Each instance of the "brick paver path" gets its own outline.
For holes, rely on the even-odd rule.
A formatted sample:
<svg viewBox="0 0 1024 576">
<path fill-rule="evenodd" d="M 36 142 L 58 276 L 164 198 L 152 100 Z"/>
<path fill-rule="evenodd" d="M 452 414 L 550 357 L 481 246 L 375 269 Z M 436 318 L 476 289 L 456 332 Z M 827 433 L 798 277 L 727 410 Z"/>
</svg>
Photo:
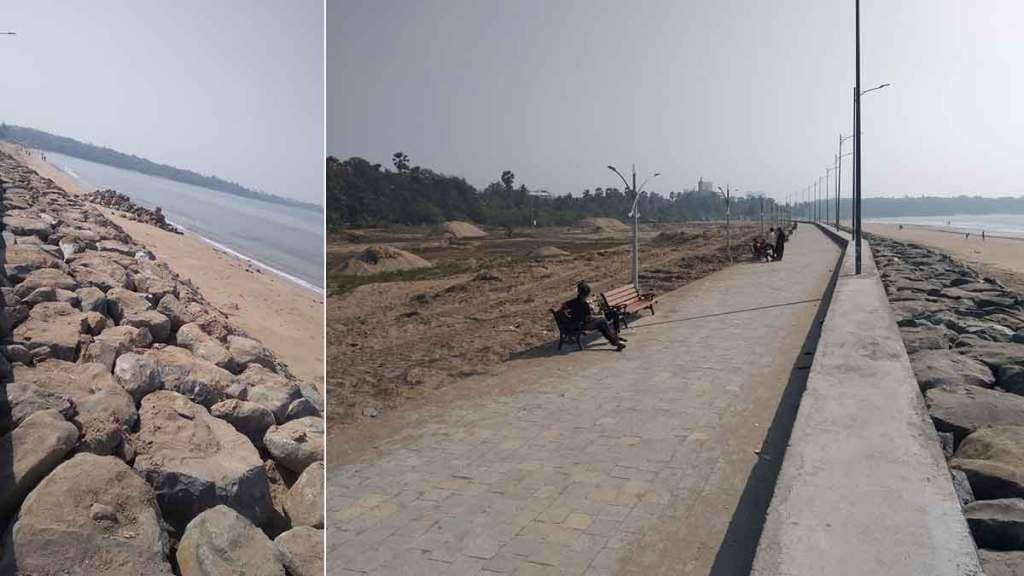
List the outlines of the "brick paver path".
<svg viewBox="0 0 1024 576">
<path fill-rule="evenodd" d="M 805 225 L 793 236 L 782 262 L 768 264 L 742 263 L 661 297 L 656 316 L 646 316 L 627 332 L 629 349 L 614 354 L 605 343 L 595 343 L 586 351 L 509 362 L 487 379 L 529 382 L 518 393 L 458 404 L 384 444 L 370 461 L 329 464 L 327 487 L 327 570 L 329 575 L 506 574 L 708 574 L 826 286 L 840 251 L 820 232 Z"/>
</svg>

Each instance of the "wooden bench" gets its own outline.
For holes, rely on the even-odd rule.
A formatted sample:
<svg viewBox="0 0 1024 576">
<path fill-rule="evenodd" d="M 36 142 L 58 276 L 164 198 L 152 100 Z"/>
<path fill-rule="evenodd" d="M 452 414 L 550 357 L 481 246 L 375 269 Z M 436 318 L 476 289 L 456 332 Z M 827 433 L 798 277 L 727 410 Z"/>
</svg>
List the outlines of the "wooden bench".
<svg viewBox="0 0 1024 576">
<path fill-rule="evenodd" d="M 583 350 L 582 339 L 586 332 L 579 323 L 572 321 L 569 316 L 565 311 L 560 311 L 552 308 L 550 311 L 559 330 L 559 335 L 558 350 L 561 350 L 563 343 L 575 343 L 580 350 Z"/>
<path fill-rule="evenodd" d="M 627 316 L 636 314 L 645 309 L 649 309 L 652 315 L 654 314 L 654 306 L 657 297 L 652 293 L 641 294 L 633 285 L 627 285 L 602 293 L 600 297 L 604 307 L 617 312 L 625 327 L 628 328 Z"/>
</svg>

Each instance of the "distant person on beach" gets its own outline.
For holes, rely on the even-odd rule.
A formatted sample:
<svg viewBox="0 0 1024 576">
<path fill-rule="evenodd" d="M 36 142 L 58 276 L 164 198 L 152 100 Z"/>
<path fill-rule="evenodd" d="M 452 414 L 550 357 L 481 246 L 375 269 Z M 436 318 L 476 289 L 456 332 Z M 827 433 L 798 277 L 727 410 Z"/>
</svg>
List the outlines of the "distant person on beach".
<svg viewBox="0 0 1024 576">
<path fill-rule="evenodd" d="M 985 232 L 986 231 L 982 230 L 982 239 L 984 242 L 985 238 Z"/>
<path fill-rule="evenodd" d="M 591 293 L 591 289 L 587 283 L 582 281 L 577 284 L 577 297 L 563 303 L 560 311 L 567 312 L 571 321 L 576 325 L 585 330 L 598 330 L 605 338 L 611 344 L 619 351 L 625 349 L 624 338 L 620 337 L 605 318 L 595 318 L 588 299 Z"/>
<path fill-rule="evenodd" d="M 775 240 L 774 253 L 776 261 L 781 261 L 783 257 L 784 253 L 784 246 L 787 239 L 785 233 L 783 229 L 779 228 L 776 233 Z"/>
</svg>

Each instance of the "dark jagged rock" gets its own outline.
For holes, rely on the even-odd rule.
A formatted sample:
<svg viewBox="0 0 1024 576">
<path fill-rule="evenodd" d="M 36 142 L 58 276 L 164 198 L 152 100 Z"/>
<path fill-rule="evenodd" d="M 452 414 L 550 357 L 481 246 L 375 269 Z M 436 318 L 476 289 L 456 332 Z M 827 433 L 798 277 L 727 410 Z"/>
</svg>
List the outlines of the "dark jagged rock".
<svg viewBox="0 0 1024 576">
<path fill-rule="evenodd" d="M 1002 499 L 972 502 L 964 507 L 964 513 L 975 541 L 979 547 L 1000 550 L 1024 550 L 1024 499 L 1018 498 Z"/>
<path fill-rule="evenodd" d="M 212 416 L 206 409 L 181 395 L 170 391 L 157 391 L 146 396 L 141 403 L 139 431 L 133 442 L 137 451 L 135 467 L 155 488 L 161 509 L 170 523 L 180 529 L 201 512 L 221 504 L 228 506 L 258 525 L 269 516 L 272 507 L 268 482 L 259 453 L 250 441 L 225 421 Z"/>
<path fill-rule="evenodd" d="M 993 426 L 980 429 L 968 436 L 962 441 L 950 463 L 952 467 L 962 470 L 967 476 L 975 496 L 980 499 L 992 499 L 1024 497 L 1024 426 Z"/>
<path fill-rule="evenodd" d="M 945 350 L 924 350 L 911 355 L 910 360 L 920 386 L 923 391 L 942 386 L 962 384 L 990 388 L 995 384 L 996 378 L 990 369 L 983 363 L 953 351 Z"/>
<path fill-rule="evenodd" d="M 1024 397 L 996 390 L 961 384 L 929 389 L 925 394 L 928 411 L 937 430 L 954 434 L 958 441 L 975 431 L 986 426 L 1001 425 L 1024 426 Z"/>
<path fill-rule="evenodd" d="M 96 190 L 85 197 L 90 202 L 126 213 L 130 219 L 157 227 L 166 231 L 181 234 L 181 230 L 167 222 L 161 208 L 157 207 L 152 210 L 143 207 L 136 204 L 126 195 L 111 189 Z"/>
</svg>

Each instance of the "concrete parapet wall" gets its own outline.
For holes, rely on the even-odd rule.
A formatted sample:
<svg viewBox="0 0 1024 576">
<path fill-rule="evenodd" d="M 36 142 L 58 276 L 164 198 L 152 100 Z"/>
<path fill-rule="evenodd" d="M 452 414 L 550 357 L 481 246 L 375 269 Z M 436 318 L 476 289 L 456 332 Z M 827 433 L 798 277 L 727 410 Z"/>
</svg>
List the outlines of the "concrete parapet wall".
<svg viewBox="0 0 1024 576">
<path fill-rule="evenodd" d="M 847 250 L 819 343 L 757 551 L 752 573 L 761 576 L 842 576 L 885 575 L 956 576 L 982 574 L 976 550 L 960 508 L 941 449 L 930 422 L 905 349 L 868 246 L 865 241 L 862 275 L 854 275 L 854 249 Z M 847 233 L 821 227 L 839 242 L 850 241 Z"/>
</svg>

